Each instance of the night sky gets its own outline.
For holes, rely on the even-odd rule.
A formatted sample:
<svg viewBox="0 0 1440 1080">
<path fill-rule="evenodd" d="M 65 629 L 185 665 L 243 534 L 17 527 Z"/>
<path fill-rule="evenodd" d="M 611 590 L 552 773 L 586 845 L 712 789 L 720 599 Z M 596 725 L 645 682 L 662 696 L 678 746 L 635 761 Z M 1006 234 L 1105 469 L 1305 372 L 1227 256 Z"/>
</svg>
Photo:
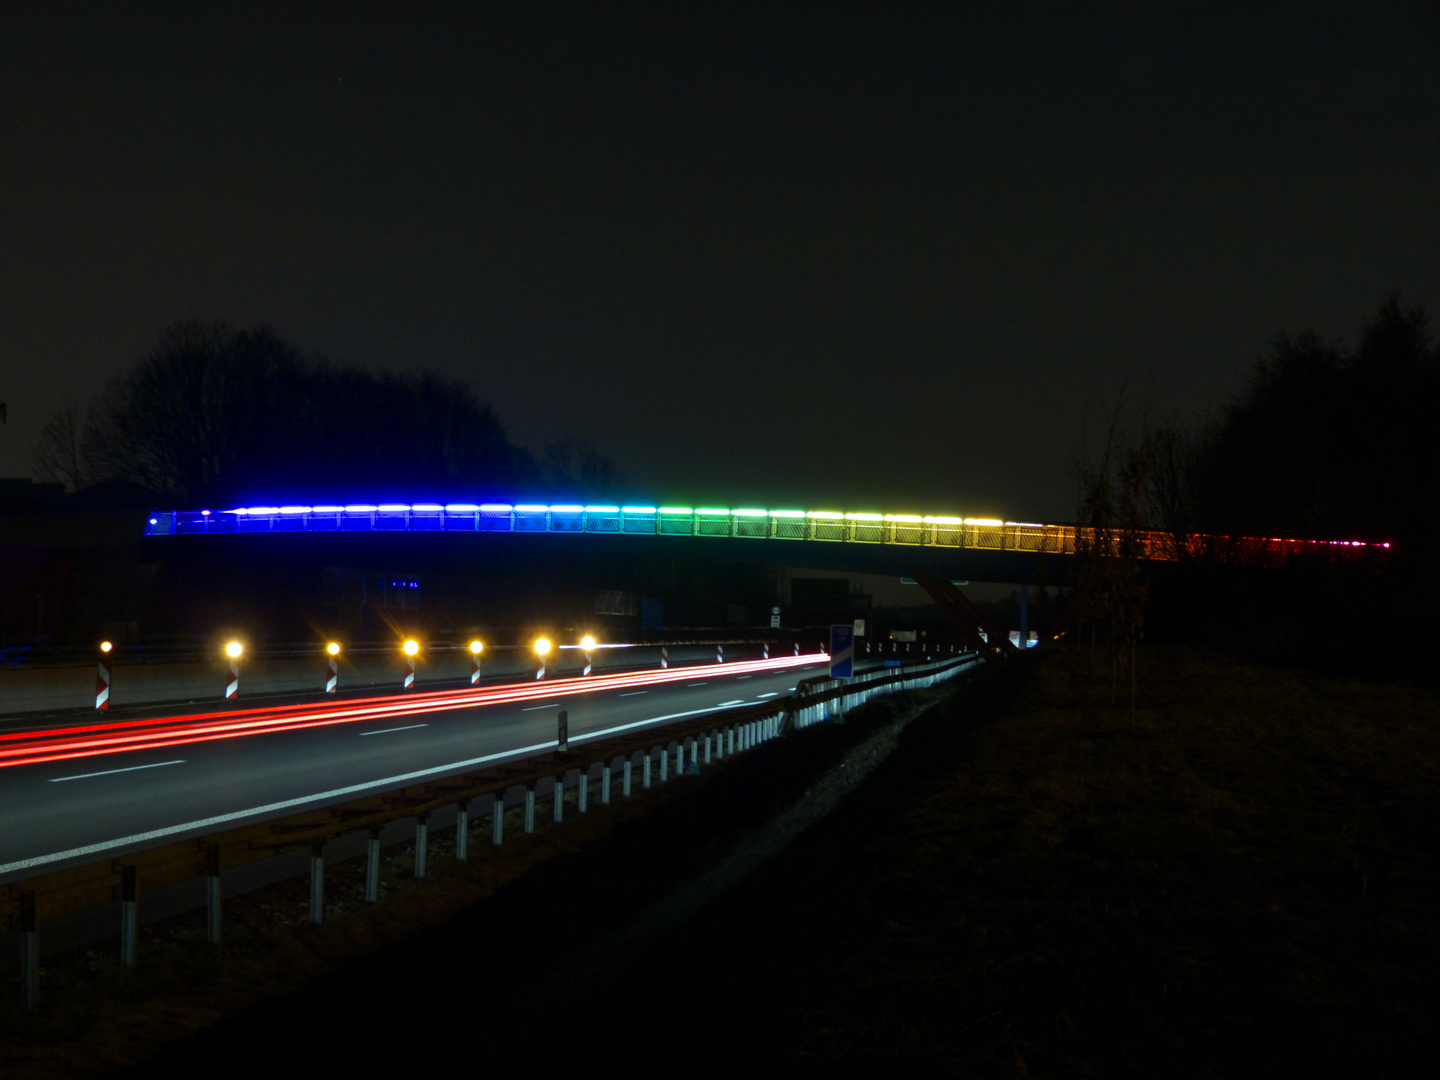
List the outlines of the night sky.
<svg viewBox="0 0 1440 1080">
<path fill-rule="evenodd" d="M 473 383 L 525 446 L 569 434 L 596 441 L 653 500 L 1072 519 L 1071 463 L 1126 386 L 1157 415 L 1194 416 L 1242 388 L 1248 367 L 1282 329 L 1350 340 L 1390 288 L 1440 316 L 1440 13 L 1435 5 L 1379 2 L 1135 3 L 707 5 L 5 5 L 0 18 L 0 393 L 10 411 L 0 435 L 0 476 L 24 476 L 44 418 L 134 362 L 177 317 L 271 325 L 305 349 L 365 365 L 435 369 Z"/>
</svg>

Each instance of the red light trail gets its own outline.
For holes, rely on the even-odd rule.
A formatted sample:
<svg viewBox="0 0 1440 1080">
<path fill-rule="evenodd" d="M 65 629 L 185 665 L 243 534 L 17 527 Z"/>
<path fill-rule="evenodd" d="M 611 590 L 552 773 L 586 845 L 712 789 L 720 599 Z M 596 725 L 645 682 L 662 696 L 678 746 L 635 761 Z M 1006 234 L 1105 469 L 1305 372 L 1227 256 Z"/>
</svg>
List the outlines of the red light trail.
<svg viewBox="0 0 1440 1080">
<path fill-rule="evenodd" d="M 278 706 L 145 719 L 0 735 L 0 768 L 154 749 L 241 737 L 459 710 L 484 706 L 657 685 L 692 679 L 699 673 L 726 675 L 771 671 L 829 661 L 827 653 L 712 665 L 701 665 L 663 670 L 508 684 L 494 687 L 355 699 L 343 702 Z"/>
</svg>

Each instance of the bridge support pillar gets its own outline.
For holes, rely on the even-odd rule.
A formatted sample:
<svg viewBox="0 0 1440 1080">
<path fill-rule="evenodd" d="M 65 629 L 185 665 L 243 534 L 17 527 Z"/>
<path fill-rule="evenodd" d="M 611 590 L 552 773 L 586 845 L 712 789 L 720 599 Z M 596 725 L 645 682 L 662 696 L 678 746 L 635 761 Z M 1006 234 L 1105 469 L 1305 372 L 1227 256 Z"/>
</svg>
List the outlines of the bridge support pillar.
<svg viewBox="0 0 1440 1080">
<path fill-rule="evenodd" d="M 415 879 L 423 879 L 426 875 L 426 868 L 428 844 L 428 815 L 418 815 L 416 821 L 414 875 Z"/>
<path fill-rule="evenodd" d="M 206 929 L 207 943 L 211 945 L 221 945 L 222 933 L 222 901 L 219 844 L 209 842 L 206 846 L 206 904 L 207 914 Z"/>
<path fill-rule="evenodd" d="M 462 802 L 457 804 L 455 851 L 457 861 L 466 861 L 468 853 L 468 803 Z"/>
<path fill-rule="evenodd" d="M 133 866 L 122 867 L 121 904 L 121 966 L 128 967 L 135 967 L 138 941 L 138 879 L 137 868 Z"/>
<path fill-rule="evenodd" d="M 312 925 L 318 926 L 322 924 L 324 905 L 324 844 L 312 845 L 310 864 L 310 901 L 309 920 Z"/>
<path fill-rule="evenodd" d="M 379 895 L 380 848 L 380 827 L 372 827 L 369 831 L 367 843 L 367 856 L 365 880 L 365 899 L 367 903 L 378 903 Z"/>
</svg>

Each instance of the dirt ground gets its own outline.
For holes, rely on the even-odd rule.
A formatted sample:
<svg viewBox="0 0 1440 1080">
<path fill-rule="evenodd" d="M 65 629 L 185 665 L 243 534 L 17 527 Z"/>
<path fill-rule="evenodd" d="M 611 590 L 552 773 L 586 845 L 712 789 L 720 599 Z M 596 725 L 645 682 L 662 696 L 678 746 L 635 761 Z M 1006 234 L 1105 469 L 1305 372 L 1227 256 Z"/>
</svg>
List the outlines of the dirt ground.
<svg viewBox="0 0 1440 1080">
<path fill-rule="evenodd" d="M 1440 702 L 1433 693 L 1303 675 L 1155 646 L 1142 657 L 1139 717 L 1110 702 L 1110 682 L 1073 649 L 1013 661 L 949 695 L 894 737 L 896 698 L 759 750 L 581 842 L 579 831 L 507 884 L 457 878 L 464 903 L 415 921 L 419 931 L 347 929 L 343 919 L 255 962 L 263 999 L 164 1049 L 124 1076 L 189 1071 L 239 1076 L 284 1066 L 335 1071 L 576 1068 L 637 1076 L 736 1068 L 759 1074 L 938 1073 L 950 1075 L 1295 1076 L 1398 1073 L 1434 1059 L 1440 840 Z M 211 977 L 207 998 L 186 984 L 151 993 L 147 1024 L 215 1000 L 223 986 Z M 57 1029 L 51 1074 L 84 1067 L 81 1044 Z M 287 981 L 275 965 L 288 954 L 303 977 Z M 358 945 L 349 956 L 324 944 L 325 934 Z"/>
</svg>

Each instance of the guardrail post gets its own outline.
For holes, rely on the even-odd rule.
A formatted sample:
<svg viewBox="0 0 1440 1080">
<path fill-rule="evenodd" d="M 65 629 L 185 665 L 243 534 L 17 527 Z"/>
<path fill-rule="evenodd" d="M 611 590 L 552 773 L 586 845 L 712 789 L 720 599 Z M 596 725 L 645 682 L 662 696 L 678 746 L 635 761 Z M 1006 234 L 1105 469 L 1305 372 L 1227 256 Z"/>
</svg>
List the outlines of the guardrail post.
<svg viewBox="0 0 1440 1080">
<path fill-rule="evenodd" d="M 526 786 L 524 818 L 524 830 L 526 834 L 533 834 L 535 830 L 534 823 L 535 793 L 533 784 Z"/>
<path fill-rule="evenodd" d="M 207 911 L 207 943 L 211 945 L 220 945 L 222 932 L 222 902 L 220 864 L 220 849 L 218 843 L 207 843 L 206 848 L 206 889 Z"/>
<path fill-rule="evenodd" d="M 309 920 L 312 925 L 319 926 L 323 919 L 324 895 L 324 843 L 317 843 L 312 846 L 311 856 L 310 895 L 310 905 Z"/>
<path fill-rule="evenodd" d="M 468 802 L 459 802 L 457 808 L 455 853 L 457 861 L 466 861 L 468 853 Z"/>
<path fill-rule="evenodd" d="M 668 778 L 669 748 L 668 744 L 660 747 L 661 752 L 660 757 L 659 778 L 661 783 L 667 782 Z"/>
<path fill-rule="evenodd" d="M 562 773 L 554 778 L 552 821 L 557 824 L 563 822 L 564 798 L 564 777 Z"/>
<path fill-rule="evenodd" d="M 122 869 L 121 898 L 121 964 L 125 967 L 135 967 L 136 958 L 138 931 L 138 880 L 137 867 L 125 865 Z"/>
<path fill-rule="evenodd" d="M 727 752 L 732 757 L 735 753 L 735 728 L 732 724 L 724 734 L 727 741 Z"/>
<path fill-rule="evenodd" d="M 651 786 L 651 773 L 653 748 L 647 748 L 644 753 L 642 768 L 642 788 L 647 791 Z"/>
<path fill-rule="evenodd" d="M 711 764 L 711 732 L 706 732 L 704 736 L 704 748 L 703 763 L 707 766 Z"/>
<path fill-rule="evenodd" d="M 493 796 L 492 821 L 492 844 L 497 847 L 503 845 L 503 831 L 505 807 L 505 792 L 501 791 Z"/>
<path fill-rule="evenodd" d="M 367 903 L 378 903 L 379 895 L 380 848 L 380 827 L 376 826 L 369 830 L 367 845 L 367 856 L 365 880 L 365 899 Z"/>
<path fill-rule="evenodd" d="M 624 761 L 623 770 L 622 791 L 623 797 L 628 798 L 631 796 L 632 783 L 632 769 L 633 763 L 630 757 L 627 756 Z"/>
<path fill-rule="evenodd" d="M 426 861 L 428 841 L 428 814 L 417 815 L 416 824 L 414 874 L 415 879 L 423 879 L 426 874 Z"/>
<path fill-rule="evenodd" d="M 587 812 L 588 776 L 589 767 L 587 767 L 579 773 L 577 797 L 577 812 L 583 814 Z"/>
<path fill-rule="evenodd" d="M 23 1009 L 27 1012 L 33 1012 L 38 1008 L 39 985 L 39 949 L 36 895 L 33 890 L 20 893 L 21 965 L 21 984 Z"/>
<path fill-rule="evenodd" d="M 612 764 L 609 760 L 602 764 L 601 783 L 601 805 L 608 806 L 610 803 L 610 795 Z"/>
<path fill-rule="evenodd" d="M 692 766 L 695 766 L 698 772 L 699 758 L 699 741 L 698 737 L 692 737 L 690 744 L 690 761 Z"/>
</svg>

